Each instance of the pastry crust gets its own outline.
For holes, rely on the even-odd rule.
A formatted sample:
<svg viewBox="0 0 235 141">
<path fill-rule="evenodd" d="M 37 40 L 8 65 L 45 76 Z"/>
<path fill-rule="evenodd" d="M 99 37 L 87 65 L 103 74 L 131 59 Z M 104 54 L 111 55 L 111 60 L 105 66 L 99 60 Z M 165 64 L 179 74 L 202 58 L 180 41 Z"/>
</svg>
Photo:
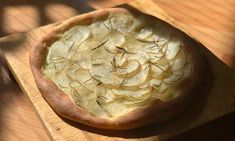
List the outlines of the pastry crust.
<svg viewBox="0 0 235 141">
<path fill-rule="evenodd" d="M 100 10 L 68 19 L 44 37 L 32 48 L 30 56 L 30 63 L 37 87 L 46 101 L 47 101 L 54 111 L 63 117 L 91 126 L 99 128 L 111 129 L 120 130 L 125 130 L 134 128 L 153 123 L 163 121 L 172 117 L 179 113 L 190 103 L 191 99 L 199 85 L 202 79 L 203 73 L 203 66 L 202 62 L 203 56 L 200 49 L 198 48 L 197 44 L 184 34 L 176 30 L 179 35 L 182 39 L 185 45 L 184 47 L 188 53 L 192 56 L 192 71 L 189 77 L 181 82 L 182 90 L 180 96 L 177 97 L 168 101 L 154 100 L 154 99 L 146 105 L 141 107 L 136 108 L 128 113 L 120 116 L 108 119 L 109 118 L 96 117 L 92 115 L 84 109 L 76 105 L 70 97 L 57 87 L 57 86 L 54 82 L 44 75 L 41 68 L 45 60 L 45 57 L 47 53 L 47 48 L 54 40 L 58 39 L 59 35 L 79 23 L 80 25 L 85 24 L 90 24 L 93 19 L 100 19 L 105 18 L 111 13 L 126 13 L 130 12 L 121 8 L 112 8 L 110 9 Z M 153 20 L 155 19 L 151 17 Z"/>
</svg>

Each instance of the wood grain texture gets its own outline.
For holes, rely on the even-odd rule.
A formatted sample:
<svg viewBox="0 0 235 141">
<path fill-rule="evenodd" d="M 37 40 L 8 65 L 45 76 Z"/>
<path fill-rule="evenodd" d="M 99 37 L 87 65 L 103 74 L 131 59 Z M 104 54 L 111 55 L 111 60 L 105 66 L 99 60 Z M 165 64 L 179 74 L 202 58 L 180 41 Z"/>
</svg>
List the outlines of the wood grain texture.
<svg viewBox="0 0 235 141">
<path fill-rule="evenodd" d="M 214 56 L 211 53 L 207 52 L 208 59 L 215 77 L 208 77 L 206 83 L 203 88 L 202 94 L 199 100 L 204 100 L 202 103 L 195 99 L 195 101 L 189 109 L 174 119 L 160 125 L 153 125 L 135 130 L 124 132 L 118 132 L 94 129 L 72 122 L 62 119 L 57 115 L 53 111 L 41 96 L 35 85 L 29 65 L 28 60 L 30 48 L 34 45 L 36 40 L 40 38 L 51 26 L 40 28 L 24 34 L 20 34 L 6 37 L 1 39 L 0 42 L 1 47 L 5 54 L 8 65 L 16 78 L 21 87 L 32 103 L 43 123 L 51 138 L 55 140 L 74 140 L 78 139 L 83 140 L 114 140 L 112 139 L 121 140 L 160 140 L 178 133 L 205 123 L 235 110 L 234 93 L 233 85 L 235 82 L 234 72 L 231 70 Z M 157 11 L 153 11 L 149 8 L 143 7 L 145 11 L 151 11 L 152 14 L 158 14 Z M 14 45 L 10 46 L 5 43 L 9 41 L 16 42 Z M 135 6 L 143 6 L 136 3 L 135 3 Z M 200 109 L 198 104 L 203 105 Z M 207 85 L 213 83 L 213 85 Z"/>
<path fill-rule="evenodd" d="M 45 137 L 46 132 L 43 129 L 36 115 L 32 110 L 30 105 L 28 99 L 27 100 L 21 91 L 20 93 L 20 90 L 16 83 L 12 82 L 4 83 L 4 85 L 1 81 L 0 86 L 1 84 L 0 93 L 1 91 L 0 98 L 1 99 L 0 106 L 0 113 L 1 111 L 0 118 L 0 140 L 3 141 L 12 141 L 21 140 L 32 139 L 46 141 L 50 139 L 46 136 Z M 16 92 L 19 95 L 15 95 Z"/>
<path fill-rule="evenodd" d="M 200 0 L 183 1 L 179 0 L 172 1 L 168 0 L 155 0 L 154 2 L 176 20 L 194 36 L 205 44 L 210 50 L 231 67 L 235 68 L 234 46 L 235 42 L 234 29 L 235 20 L 234 16 L 235 2 L 232 0 L 216 1 L 218 0 L 210 0 L 201 2 Z M 93 2 L 92 1 L 88 4 L 73 0 L 69 1 L 58 1 L 52 0 L 48 1 L 42 0 L 40 2 L 32 0 L 20 0 L 16 1 L 11 0 L 7 1 L 0 1 L 0 36 L 20 32 L 24 32 L 39 26 L 58 21 L 63 20 L 71 16 L 89 11 L 91 8 L 87 5 L 91 5 L 95 8 L 109 7 L 114 5 L 128 1 L 129 0 L 114 1 L 116 0 L 101 0 Z M 1 105 L 10 105 L 10 99 L 17 99 L 12 102 L 15 106 L 7 106 L 1 107 L 1 121 L 8 121 L 11 123 L 1 124 L 1 129 L 0 140 L 38 140 L 48 140 L 38 122 L 21 91 L 17 87 L 14 83 L 8 84 L 0 85 L 2 91 L 0 93 L 1 94 L 0 101 Z M 14 39 L 16 38 L 4 40 L 1 40 L 1 45 L 10 46 L 15 46 L 23 43 L 24 38 Z M 207 130 L 200 132 L 200 136 L 206 135 L 202 138 L 206 140 L 208 135 L 204 132 L 214 131 L 211 137 L 218 140 L 216 132 L 219 133 L 223 131 L 229 131 L 230 128 L 225 128 L 219 131 L 215 130 L 215 127 L 212 127 Z M 221 82 L 216 85 L 226 86 L 226 83 Z M 9 114 L 8 107 L 12 110 Z M 226 123 L 231 127 L 232 123 Z M 199 136 L 199 135 L 192 134 L 192 136 Z M 33 123 L 33 127 L 28 123 Z M 228 73 L 227 77 L 223 76 L 230 79 Z M 233 91 L 232 88 L 229 88 L 231 92 Z M 24 133 L 26 133 L 31 134 L 29 136 Z M 218 104 L 219 110 L 221 105 Z M 35 38 L 33 35 L 29 37 Z M 223 99 L 223 95 L 221 95 L 221 99 Z M 26 117 L 24 113 L 28 113 Z M 15 89 L 15 92 L 10 90 Z M 216 128 L 222 128 L 221 126 Z M 27 38 L 31 41 L 32 39 Z M 19 117 L 24 117 L 23 119 Z"/>
<path fill-rule="evenodd" d="M 36 141 L 47 141 L 50 139 L 49 138 L 46 134 L 45 130 L 43 129 L 38 117 L 36 115 L 29 102 L 29 101 L 22 92 L 17 84 L 10 76 L 5 64 L 1 58 L 0 60 L 0 140 L 3 141 L 10 141 L 25 140 L 32 139 Z M 2 57 L 2 52 L 0 52 L 0 57 Z"/>
<path fill-rule="evenodd" d="M 235 14 L 234 16 L 235 10 L 235 1 L 229 0 L 217 1 L 219 0 L 209 0 L 205 1 L 195 0 L 185 0 L 187 1 L 177 0 L 172 1 L 168 0 L 155 0 L 155 2 L 169 14 L 173 18 L 183 26 L 187 32 L 191 33 L 195 37 L 200 40 L 203 44 L 225 63 L 235 70 Z"/>
</svg>

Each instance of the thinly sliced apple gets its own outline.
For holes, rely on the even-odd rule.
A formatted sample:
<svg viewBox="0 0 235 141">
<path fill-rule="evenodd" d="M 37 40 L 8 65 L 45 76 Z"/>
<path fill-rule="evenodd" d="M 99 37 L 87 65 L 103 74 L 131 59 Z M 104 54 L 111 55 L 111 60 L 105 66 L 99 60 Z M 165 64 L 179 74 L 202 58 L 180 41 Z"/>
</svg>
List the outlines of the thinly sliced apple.
<svg viewBox="0 0 235 141">
<path fill-rule="evenodd" d="M 129 109 L 124 105 L 123 106 L 122 102 L 118 101 L 113 101 L 115 102 L 111 102 L 110 104 L 105 105 L 106 110 L 114 117 L 120 115 L 121 115 L 131 110 Z"/>
<path fill-rule="evenodd" d="M 69 85 L 71 88 L 75 88 L 79 87 L 80 88 L 82 86 L 81 83 L 80 83 L 77 81 L 70 81 Z"/>
<path fill-rule="evenodd" d="M 168 84 L 164 83 L 160 83 L 162 84 L 160 85 L 158 90 L 160 94 L 161 93 L 164 93 L 168 88 L 169 87 Z"/>
<path fill-rule="evenodd" d="M 97 49 L 92 51 L 91 57 L 90 58 L 92 66 L 93 67 L 95 67 L 99 65 L 103 65 L 110 66 L 114 56 L 114 54 L 110 53 L 105 50 L 105 47 L 101 47 Z M 84 55 L 86 55 L 85 52 Z"/>
<path fill-rule="evenodd" d="M 99 48 L 99 49 L 94 50 L 91 56 L 92 69 L 91 67 L 91 69 L 92 73 L 103 76 L 104 75 L 100 75 L 103 74 L 102 71 L 105 73 L 107 73 L 113 70 L 113 64 L 112 66 L 114 56 L 115 55 L 111 54 L 108 52 L 103 48 Z"/>
<path fill-rule="evenodd" d="M 155 64 L 154 66 L 152 63 L 151 68 L 151 74 L 153 78 L 160 79 L 164 77 L 164 75 L 162 75 L 168 71 L 165 70 L 167 70 L 169 66 L 167 65 L 163 66 Z"/>
<path fill-rule="evenodd" d="M 109 100 L 106 96 L 107 89 L 103 86 L 105 85 L 100 85 L 96 87 L 95 90 L 95 97 L 98 104 L 103 107 L 104 104 L 105 106 L 108 101 L 109 103 Z"/>
<path fill-rule="evenodd" d="M 53 43 L 50 47 L 48 51 L 46 59 L 46 63 L 49 64 L 53 62 L 54 61 L 56 60 L 54 59 L 52 58 L 57 58 L 59 57 L 64 58 L 68 58 L 68 54 L 69 54 L 68 50 L 67 50 L 65 45 L 60 41 L 57 41 Z"/>
<path fill-rule="evenodd" d="M 118 94 L 114 93 L 115 97 L 112 102 L 119 101 L 129 107 L 140 105 L 147 101 L 151 96 L 152 94 L 152 89 L 150 88 L 146 88 L 148 89 L 143 89 L 135 91 L 131 91 L 128 95 L 128 93 L 119 94 L 121 93 Z M 129 94 L 131 94 L 131 93 L 135 95 L 135 96 Z M 138 93 L 138 97 L 137 95 Z"/>
<path fill-rule="evenodd" d="M 127 54 L 122 55 L 124 54 L 118 54 L 114 56 L 116 57 L 115 58 L 117 67 L 123 67 L 127 65 L 128 63 L 127 58 Z"/>
<path fill-rule="evenodd" d="M 75 81 L 76 79 L 76 75 L 75 74 L 78 69 L 83 69 L 75 63 L 72 65 L 71 64 L 71 68 L 70 66 L 66 71 L 65 69 L 66 73 L 64 74 L 66 74 L 69 79 L 70 77 L 70 79 Z"/>
<path fill-rule="evenodd" d="M 125 68 L 123 68 L 117 69 L 116 74 L 118 77 L 124 77 L 126 76 L 128 78 L 132 76 L 137 74 L 138 73 L 139 73 L 141 66 L 139 62 L 134 60 L 129 60 L 127 66 L 126 64 Z"/>
<path fill-rule="evenodd" d="M 161 85 L 162 80 L 160 79 L 151 78 L 153 79 L 149 80 L 149 82 L 144 84 L 144 85 L 138 87 L 141 89 L 154 88 L 156 89 L 157 88 Z"/>
<path fill-rule="evenodd" d="M 106 34 L 111 31 L 111 27 L 110 29 L 109 24 L 104 23 L 106 22 L 99 21 L 97 21 L 95 22 L 89 26 L 89 28 L 91 32 L 93 35 L 102 34 Z"/>
<path fill-rule="evenodd" d="M 165 67 L 163 66 L 169 67 L 170 65 L 168 60 L 164 57 L 160 58 L 155 64 L 157 64 L 159 66 Z M 165 70 L 166 70 L 166 69 L 165 68 Z"/>
<path fill-rule="evenodd" d="M 161 48 L 165 46 L 166 44 L 167 46 L 167 41 L 163 40 L 160 40 L 159 38 L 159 41 L 157 40 L 155 43 L 157 46 Z"/>
<path fill-rule="evenodd" d="M 166 55 L 166 59 L 170 60 L 176 57 L 176 56 L 180 50 L 181 48 L 181 44 L 179 40 L 175 37 L 172 37 L 168 43 L 167 46 Z"/>
<path fill-rule="evenodd" d="M 119 78 L 116 76 L 114 71 L 113 70 L 112 66 L 104 65 L 97 65 L 99 66 L 92 67 L 91 71 L 90 69 L 91 72 L 94 76 L 95 77 L 101 81 L 104 85 L 109 85 L 111 87 L 117 87 L 120 82 L 121 84 L 121 82 L 123 78 Z"/>
<path fill-rule="evenodd" d="M 75 72 L 75 76 L 77 80 L 78 82 L 79 80 L 79 84 L 80 83 L 86 88 L 92 91 L 95 89 L 97 84 L 99 84 L 99 80 L 98 80 L 92 76 L 92 74 L 87 70 L 83 69 L 79 69 Z"/>
<path fill-rule="evenodd" d="M 70 87 L 71 79 L 66 76 L 65 73 L 66 72 L 59 72 L 61 73 L 57 73 L 57 75 L 53 75 L 55 76 L 51 79 L 55 82 L 57 83 L 55 84 L 65 92 L 68 93 L 70 91 Z"/>
<path fill-rule="evenodd" d="M 80 47 L 76 50 L 80 51 L 84 51 L 91 52 L 88 50 L 92 50 L 91 51 L 96 49 L 101 43 L 102 45 L 102 42 L 98 40 L 90 38 L 88 39 L 80 45 Z"/>
<path fill-rule="evenodd" d="M 146 47 L 142 49 L 147 55 L 149 59 L 150 59 L 154 62 L 156 62 L 160 59 L 164 58 L 165 56 L 166 50 L 165 52 L 166 48 L 166 45 L 165 45 L 162 47 L 157 46 L 155 43 L 150 43 L 152 44 L 148 44 L 145 46 Z"/>
<path fill-rule="evenodd" d="M 181 70 L 180 74 L 173 74 L 169 77 L 163 79 L 164 82 L 170 84 L 168 83 L 173 83 L 178 82 L 183 79 L 184 74 Z"/>
<path fill-rule="evenodd" d="M 146 95 L 144 96 L 140 99 L 131 100 L 127 100 L 123 101 L 123 105 L 124 104 L 130 108 L 130 107 L 134 107 L 146 104 L 147 101 L 148 103 L 148 101 L 151 97 L 150 93 L 149 95 Z"/>
<path fill-rule="evenodd" d="M 54 65 L 56 72 L 59 72 L 65 70 L 63 69 L 70 65 L 70 62 L 66 61 L 65 62 L 57 63 L 54 64 Z"/>
<path fill-rule="evenodd" d="M 146 63 L 149 58 L 149 57 L 146 52 L 142 51 L 143 50 L 138 50 L 135 55 L 129 56 L 128 59 L 131 60 L 137 60 L 141 65 L 146 64 Z"/>
<path fill-rule="evenodd" d="M 103 117 L 110 117 L 110 114 L 106 112 L 106 110 L 95 100 L 97 99 L 92 99 L 88 101 L 87 108 L 90 113 L 96 116 Z"/>
<path fill-rule="evenodd" d="M 143 64 L 139 72 L 140 73 L 138 73 L 135 75 L 127 79 L 123 82 L 123 86 L 131 87 L 134 86 L 139 86 L 143 84 L 147 81 L 148 81 L 149 71 L 149 65 L 147 64 Z"/>
<path fill-rule="evenodd" d="M 89 101 L 93 99 L 94 99 L 93 91 L 92 91 L 81 85 L 80 86 L 78 85 L 76 86 L 72 86 L 71 90 L 72 96 L 72 97 L 78 105 L 84 108 L 87 108 L 88 104 Z M 71 83 L 70 85 L 72 85 Z"/>
<path fill-rule="evenodd" d="M 56 70 L 55 67 L 56 66 L 52 63 L 48 64 L 46 64 L 44 65 L 42 70 L 45 75 L 46 73 L 46 77 L 47 76 L 50 78 L 54 78 Z"/>
<path fill-rule="evenodd" d="M 54 80 L 55 81 L 56 81 L 58 85 L 60 84 L 68 86 L 71 81 L 72 80 L 68 78 L 65 74 L 65 72 L 61 72 L 60 74 L 55 75 Z"/>
<path fill-rule="evenodd" d="M 143 47 L 144 51 L 154 53 L 156 54 L 160 52 L 161 49 L 162 48 L 157 45 L 156 44 L 154 41 L 153 43 L 149 43 L 144 45 Z"/>
<path fill-rule="evenodd" d="M 161 48 L 157 46 L 153 43 L 150 43 L 143 45 L 143 47 L 139 49 L 139 53 L 140 51 L 142 55 L 143 54 L 147 60 L 151 59 L 152 61 L 152 59 L 157 61 L 158 60 L 162 57 L 160 56 L 163 56 L 163 53 L 161 52 Z"/>
<path fill-rule="evenodd" d="M 149 81 L 149 85 L 152 87 L 156 87 L 160 86 L 160 85 L 162 81 L 158 79 L 152 79 Z"/>
<path fill-rule="evenodd" d="M 121 96 L 125 96 L 137 98 L 142 97 L 144 95 L 151 93 L 151 88 L 145 88 L 147 89 L 142 89 L 134 91 L 130 90 L 118 89 L 112 89 L 112 92 L 116 95 Z"/>
<path fill-rule="evenodd" d="M 112 90 L 108 88 L 107 89 L 105 85 L 99 85 L 101 86 L 97 86 L 97 89 L 101 88 L 99 89 L 102 89 L 97 91 L 99 91 L 99 95 L 97 92 L 96 96 L 100 96 L 103 101 L 102 104 L 105 105 L 111 102 L 112 101 L 113 101 L 114 96 Z"/>
<path fill-rule="evenodd" d="M 113 31 L 109 33 L 103 40 L 107 40 L 107 43 L 106 41 L 105 45 L 110 51 L 114 52 L 116 49 L 117 51 L 116 46 L 123 46 L 121 45 L 125 42 L 125 38 L 122 33 L 115 31 Z"/>
<path fill-rule="evenodd" d="M 112 26 L 113 29 L 121 32 L 124 33 L 130 32 L 135 28 L 134 19 L 131 15 L 123 15 L 121 16 L 117 16 L 110 19 Z"/>
<path fill-rule="evenodd" d="M 153 33 L 153 28 L 151 27 L 144 27 L 146 28 L 142 28 L 137 34 L 138 37 L 142 39 L 146 39 L 150 37 Z"/>
<path fill-rule="evenodd" d="M 184 67 L 186 63 L 186 56 L 184 52 L 182 51 L 180 51 L 176 57 L 174 63 L 172 65 L 172 70 L 173 72 L 178 71 L 184 68 Z"/>
<path fill-rule="evenodd" d="M 76 26 L 72 28 L 69 31 L 65 32 L 64 36 L 61 38 L 64 38 L 64 40 L 68 40 L 76 43 L 77 44 L 81 43 L 85 40 L 90 36 L 90 29 L 89 31 L 88 27 L 84 26 Z"/>
<path fill-rule="evenodd" d="M 106 94 L 107 90 L 103 85 L 98 85 L 97 87 L 96 85 L 95 91 L 95 95 L 98 97 L 99 96 L 106 100 L 107 100 L 107 98 L 103 96 Z"/>
<path fill-rule="evenodd" d="M 83 26 L 78 26 L 71 28 L 69 31 L 65 32 L 64 37 L 63 35 L 62 40 L 65 45 L 68 52 L 71 53 L 68 58 L 73 55 L 76 50 L 83 42 L 89 38 L 91 34 L 89 29 L 87 28 L 89 27 Z"/>
<path fill-rule="evenodd" d="M 135 35 L 131 36 L 132 35 L 125 37 L 125 41 L 126 40 L 124 44 L 123 43 L 123 47 L 125 47 L 131 52 L 137 53 L 136 52 L 140 49 L 144 47 L 142 46 L 146 44 L 145 43 L 139 42 L 136 37 L 132 37 Z"/>
</svg>

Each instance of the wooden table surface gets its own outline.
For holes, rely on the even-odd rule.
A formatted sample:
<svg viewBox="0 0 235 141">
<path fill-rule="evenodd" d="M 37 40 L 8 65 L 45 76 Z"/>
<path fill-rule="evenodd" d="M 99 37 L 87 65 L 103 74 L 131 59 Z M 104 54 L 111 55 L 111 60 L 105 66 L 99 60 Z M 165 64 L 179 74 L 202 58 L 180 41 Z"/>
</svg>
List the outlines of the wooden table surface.
<svg viewBox="0 0 235 141">
<path fill-rule="evenodd" d="M 205 45 L 210 48 L 212 52 L 216 52 L 216 56 L 223 60 L 229 66 L 234 69 L 235 65 L 235 0 L 223 0 L 225 1 L 211 0 L 204 1 L 196 0 L 155 0 L 155 2 L 171 16 L 183 25 L 186 30 L 199 39 Z M 13 33 L 24 32 L 39 26 L 66 19 L 66 18 L 92 10 L 93 8 L 97 9 L 105 7 L 109 7 L 117 4 L 126 2 L 127 0 L 116 1 L 114 0 L 103 0 L 89 1 L 85 2 L 81 0 L 72 0 L 68 2 L 64 0 L 57 1 L 55 0 L 48 1 L 44 0 L 20 0 L 16 1 L 12 0 L 6 1 L 0 0 L 0 36 L 5 36 Z M 28 101 L 23 94 L 15 82 L 9 79 L 8 75 L 5 69 L 0 68 L 0 141 L 31 140 L 49 140 L 49 139 L 37 118 L 37 116 L 29 105 Z M 183 140 L 187 139 L 194 140 L 235 140 L 233 131 L 235 131 L 235 122 L 232 120 L 235 118 L 235 114 L 233 113 L 203 126 L 192 130 L 177 136 L 172 140 Z"/>
</svg>

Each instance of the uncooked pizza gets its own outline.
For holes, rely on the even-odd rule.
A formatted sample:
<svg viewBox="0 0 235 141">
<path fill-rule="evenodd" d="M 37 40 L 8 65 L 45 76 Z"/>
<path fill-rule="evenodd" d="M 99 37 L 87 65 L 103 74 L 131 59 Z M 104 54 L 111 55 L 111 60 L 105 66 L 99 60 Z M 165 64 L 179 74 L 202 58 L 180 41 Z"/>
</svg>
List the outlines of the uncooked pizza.
<svg viewBox="0 0 235 141">
<path fill-rule="evenodd" d="M 48 34 L 43 37 L 31 51 L 30 61 L 36 84 L 42 95 L 52 108 L 56 112 L 63 117 L 94 127 L 101 128 L 123 130 L 134 128 L 145 125 L 166 120 L 173 117 L 184 109 L 189 103 L 194 92 L 201 80 L 202 72 L 202 57 L 200 49 L 185 35 L 168 24 L 150 16 L 130 11 L 120 8 L 114 8 L 112 9 L 100 10 L 76 17 L 67 20 L 55 28 Z"/>
</svg>

